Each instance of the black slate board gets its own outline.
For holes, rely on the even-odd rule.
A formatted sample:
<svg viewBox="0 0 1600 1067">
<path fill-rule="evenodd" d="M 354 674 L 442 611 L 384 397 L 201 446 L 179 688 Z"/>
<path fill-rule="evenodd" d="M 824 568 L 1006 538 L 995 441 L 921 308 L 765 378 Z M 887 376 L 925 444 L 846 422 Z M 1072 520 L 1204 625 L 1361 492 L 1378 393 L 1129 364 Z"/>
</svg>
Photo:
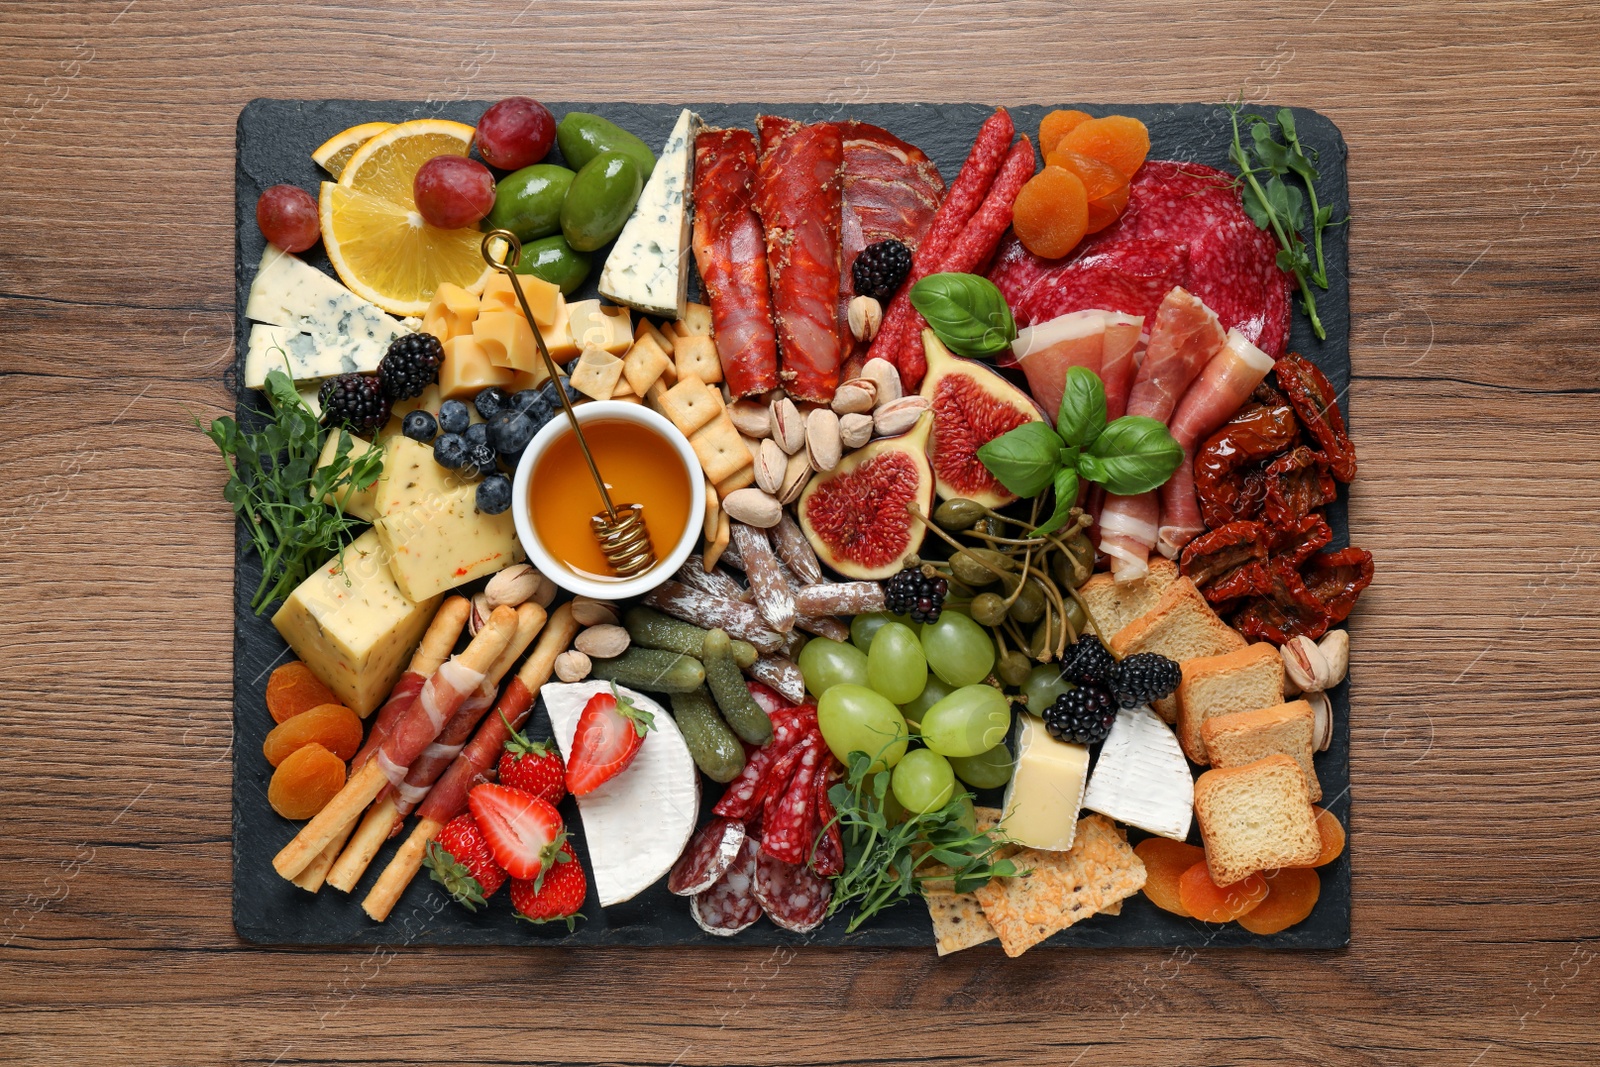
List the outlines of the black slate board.
<svg viewBox="0 0 1600 1067">
<path fill-rule="evenodd" d="M 621 945 L 794 944 L 857 946 L 933 946 L 926 909 L 915 903 L 887 910 L 847 937 L 842 914 L 806 937 L 788 933 L 764 920 L 731 940 L 703 935 L 689 916 L 686 900 L 669 895 L 663 883 L 626 903 L 602 911 L 591 901 L 575 933 L 515 921 L 503 893 L 476 916 L 450 904 L 425 874 L 414 881 L 384 925 L 371 922 L 358 902 L 388 860 L 399 837 L 384 849 L 352 897 L 327 888 L 313 898 L 276 875 L 270 860 L 298 829 L 272 812 L 264 796 L 271 772 L 260 749 L 271 722 L 263 697 L 267 674 L 288 652 L 268 617 L 254 617 L 248 604 L 261 570 L 239 527 L 235 599 L 235 757 L 233 793 L 234 923 L 241 938 L 263 944 Z M 310 159 L 311 150 L 336 132 L 363 121 L 442 117 L 474 124 L 488 102 L 411 102 L 255 100 L 240 112 L 237 144 L 236 351 L 244 353 L 249 325 L 242 312 L 264 243 L 253 217 L 259 192 L 282 181 L 314 192 L 325 176 Z M 552 104 L 554 114 L 577 110 L 601 114 L 655 146 L 664 142 L 683 106 L 693 107 L 710 126 L 752 126 L 757 113 L 779 114 L 807 121 L 853 118 L 883 126 L 928 153 L 948 181 L 953 180 L 991 104 Z M 1330 949 L 1348 944 L 1350 925 L 1350 853 L 1349 849 L 1322 874 L 1322 896 L 1310 919 L 1276 936 L 1256 937 L 1235 924 L 1212 926 L 1161 912 L 1140 894 L 1125 902 L 1121 916 L 1095 916 L 1047 940 L 1054 947 L 1198 947 L 1247 945 L 1295 949 Z M 1226 169 L 1231 134 L 1227 113 L 1218 105 L 1065 105 L 1097 115 L 1116 113 L 1138 116 L 1151 130 L 1151 158 L 1195 161 Z M 1322 367 L 1344 402 L 1350 374 L 1346 228 L 1330 229 L 1325 243 L 1331 289 L 1317 297 L 1328 340 L 1316 341 L 1304 316 L 1295 311 L 1290 346 Z M 1319 196 L 1337 219 L 1349 216 L 1344 140 L 1332 122 L 1314 111 L 1294 109 L 1302 142 L 1319 153 Z M 1316 760 L 1327 806 L 1349 826 L 1348 686 L 1346 682 L 1332 693 L 1336 727 L 1332 746 Z M 259 422 L 261 399 L 238 385 L 238 369 L 230 371 L 242 423 Z M 1349 543 L 1344 492 L 1327 510 L 1336 549 Z M 1011 108 L 1018 130 L 1033 133 L 1048 107 Z M 585 859 L 581 823 L 570 797 L 562 809 Z M 549 736 L 542 705 L 529 725 L 536 735 Z M 606 250 L 599 251 L 583 298 L 591 295 Z M 319 244 L 306 258 L 331 274 Z M 720 792 L 707 791 L 706 809 Z"/>
</svg>

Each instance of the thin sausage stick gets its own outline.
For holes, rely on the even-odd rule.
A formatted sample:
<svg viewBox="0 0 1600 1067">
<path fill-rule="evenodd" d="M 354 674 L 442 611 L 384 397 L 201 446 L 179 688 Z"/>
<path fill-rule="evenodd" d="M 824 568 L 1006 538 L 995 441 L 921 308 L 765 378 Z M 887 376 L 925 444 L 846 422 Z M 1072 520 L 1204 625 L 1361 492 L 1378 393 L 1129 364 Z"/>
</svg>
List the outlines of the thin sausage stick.
<svg viewBox="0 0 1600 1067">
<path fill-rule="evenodd" d="M 283 878 L 292 879 L 305 870 L 316 858 L 378 795 L 389 781 L 377 757 L 366 762 L 340 791 L 274 858 L 274 867 Z M 482 675 L 496 661 L 515 631 L 517 615 L 509 606 L 496 609 L 488 622 L 458 659 L 463 669 Z M 417 712 L 414 707 L 407 720 Z M 397 723 L 397 731 L 405 725 Z"/>
<path fill-rule="evenodd" d="M 424 814 L 361 903 L 364 910 L 375 921 L 385 921 L 402 894 L 420 869 L 429 844 L 442 829 L 445 821 Z M 571 613 L 570 604 L 563 604 L 553 613 L 538 642 L 511 684 L 512 689 L 520 684 L 530 695 L 529 710 L 539 690 L 550 678 L 556 658 L 569 647 L 579 628 Z M 438 784 L 440 788 L 459 787 L 464 801 L 467 783 L 452 783 L 458 772 L 472 772 L 468 751 L 478 746 L 476 737 Z M 479 733 L 496 730 L 495 738 L 505 731 L 505 725 L 492 717 L 479 726 Z M 495 744 L 489 765 L 491 772 L 500 746 Z M 520 720 L 513 720 L 511 726 L 520 726 Z M 431 795 L 424 808 L 433 801 Z"/>
</svg>

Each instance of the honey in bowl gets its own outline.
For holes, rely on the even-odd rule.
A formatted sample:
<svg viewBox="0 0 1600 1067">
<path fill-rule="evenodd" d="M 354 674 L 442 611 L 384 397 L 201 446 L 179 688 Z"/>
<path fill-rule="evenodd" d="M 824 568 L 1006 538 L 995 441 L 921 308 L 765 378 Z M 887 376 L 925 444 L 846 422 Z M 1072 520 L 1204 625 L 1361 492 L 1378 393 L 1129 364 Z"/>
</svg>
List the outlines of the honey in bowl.
<svg viewBox="0 0 1600 1067">
<path fill-rule="evenodd" d="M 583 423 L 584 438 L 615 505 L 641 504 L 647 529 L 658 559 L 666 557 L 683 536 L 693 493 L 678 452 L 652 428 L 633 422 L 614 419 L 598 419 Z M 601 551 L 590 520 L 605 509 L 575 435 L 569 430 L 556 437 L 532 470 L 529 487 L 529 515 L 536 535 L 546 551 L 584 577 L 618 580 Z"/>
</svg>

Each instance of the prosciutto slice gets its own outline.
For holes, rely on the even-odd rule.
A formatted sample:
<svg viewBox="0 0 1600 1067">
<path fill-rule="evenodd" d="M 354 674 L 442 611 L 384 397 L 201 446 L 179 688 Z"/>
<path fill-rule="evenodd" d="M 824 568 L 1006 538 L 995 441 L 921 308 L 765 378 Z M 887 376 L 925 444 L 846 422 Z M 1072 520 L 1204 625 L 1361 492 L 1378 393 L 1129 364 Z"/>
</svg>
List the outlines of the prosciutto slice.
<svg viewBox="0 0 1600 1067">
<path fill-rule="evenodd" d="M 1161 487 L 1161 523 L 1156 547 L 1168 558 L 1176 558 L 1186 544 L 1205 529 L 1195 488 L 1194 456 L 1197 445 L 1226 422 L 1250 396 L 1274 366 L 1274 361 L 1236 330 L 1230 330 L 1223 348 L 1210 360 L 1184 396 L 1169 424 L 1171 433 L 1184 450 L 1184 458 L 1170 480 Z"/>
<path fill-rule="evenodd" d="M 826 402 L 834 395 L 844 354 L 837 304 L 841 277 L 841 239 L 843 144 L 839 127 L 832 123 L 805 124 L 771 115 L 757 118 L 760 152 L 755 183 L 755 209 L 763 223 L 780 361 L 779 379 L 793 399 Z"/>
<path fill-rule="evenodd" d="M 714 331 L 727 385 L 735 398 L 767 391 L 777 386 L 778 356 L 763 230 L 753 206 L 757 153 L 754 135 L 744 129 L 705 130 L 696 137 L 694 190 L 695 210 L 693 245 L 695 259 L 712 312 Z"/>
<path fill-rule="evenodd" d="M 425 683 L 415 704 L 380 745 L 375 760 L 391 786 L 398 788 L 405 780 L 411 766 L 435 740 L 446 724 L 466 700 L 483 686 L 485 674 L 464 665 L 458 655 L 443 663 Z"/>
</svg>

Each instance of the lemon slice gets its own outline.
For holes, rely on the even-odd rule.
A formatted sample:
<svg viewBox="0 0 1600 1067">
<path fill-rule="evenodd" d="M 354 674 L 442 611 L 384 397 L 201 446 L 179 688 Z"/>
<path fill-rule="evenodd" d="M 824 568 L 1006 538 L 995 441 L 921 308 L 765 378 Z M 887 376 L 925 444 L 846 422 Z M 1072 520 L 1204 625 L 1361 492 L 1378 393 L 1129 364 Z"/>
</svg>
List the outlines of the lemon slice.
<svg viewBox="0 0 1600 1067">
<path fill-rule="evenodd" d="M 334 267 L 346 287 L 395 315 L 423 315 L 439 285 L 448 282 L 470 290 L 480 290 L 490 272 L 480 253 L 481 234 L 476 228 L 442 229 L 427 224 L 416 209 L 412 191 L 416 171 L 430 159 L 444 154 L 467 155 L 475 130 L 471 126 L 446 120 L 425 119 L 397 124 L 371 137 L 357 148 L 342 169 L 338 183 L 322 183 L 319 207 L 323 243 Z"/>
<path fill-rule="evenodd" d="M 393 127 L 394 123 L 382 122 L 368 122 L 348 128 L 333 136 L 312 152 L 312 160 L 336 179 L 340 176 L 342 169 L 360 146 L 373 137 Z"/>
</svg>

